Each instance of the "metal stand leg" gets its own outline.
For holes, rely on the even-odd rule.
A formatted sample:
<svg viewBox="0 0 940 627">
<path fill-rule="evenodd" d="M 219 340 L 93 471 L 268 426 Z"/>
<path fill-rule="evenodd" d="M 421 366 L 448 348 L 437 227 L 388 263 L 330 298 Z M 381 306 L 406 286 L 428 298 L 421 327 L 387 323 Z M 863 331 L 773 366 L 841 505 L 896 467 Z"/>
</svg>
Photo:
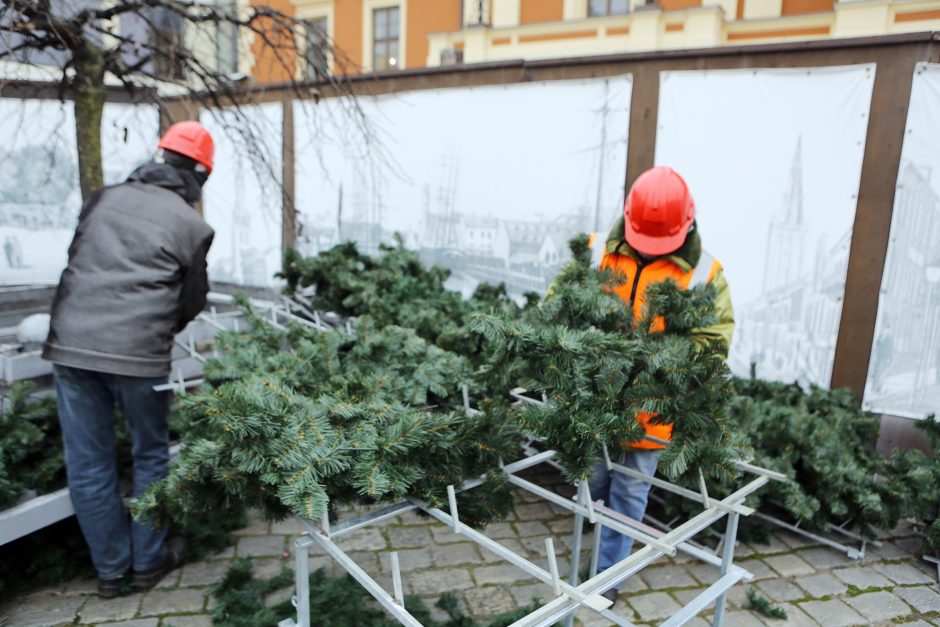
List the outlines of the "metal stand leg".
<svg viewBox="0 0 940 627">
<path fill-rule="evenodd" d="M 579 582 L 580 556 L 582 541 L 582 536 L 584 525 L 584 516 L 576 512 L 574 522 L 571 562 L 570 579 L 570 585 L 577 587 Z M 577 503 L 581 504 L 585 495 L 584 481 L 578 481 Z M 566 619 L 565 623 L 566 627 L 573 627 L 574 621 L 574 615 L 569 615 Z"/>
<path fill-rule="evenodd" d="M 593 543 L 589 578 L 592 578 L 596 576 L 598 567 L 601 537 L 604 526 L 598 521 L 594 527 L 594 539 Z"/>
<path fill-rule="evenodd" d="M 309 584 L 309 547 L 313 545 L 313 541 L 307 534 L 296 539 L 294 543 L 295 563 L 295 583 L 296 595 L 293 600 L 297 610 L 298 627 L 311 627 Z"/>
<path fill-rule="evenodd" d="M 733 512 L 729 514 L 722 552 L 722 563 L 720 569 L 720 573 L 722 577 L 727 575 L 733 563 L 735 545 L 739 519 L 739 513 Z M 715 627 L 721 627 L 726 605 L 727 593 L 723 592 L 716 600 L 715 605 L 715 612 L 712 624 Z"/>
</svg>

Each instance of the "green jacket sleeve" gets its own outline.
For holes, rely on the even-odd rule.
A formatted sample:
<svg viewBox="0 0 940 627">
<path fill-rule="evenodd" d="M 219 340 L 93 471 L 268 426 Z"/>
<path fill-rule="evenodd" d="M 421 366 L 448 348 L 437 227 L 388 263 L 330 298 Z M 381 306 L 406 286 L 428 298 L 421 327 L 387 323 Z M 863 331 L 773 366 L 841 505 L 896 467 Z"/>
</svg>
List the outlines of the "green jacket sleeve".
<svg viewBox="0 0 940 627">
<path fill-rule="evenodd" d="M 715 303 L 719 320 L 716 324 L 692 330 L 692 337 L 703 344 L 711 340 L 721 340 L 724 346 L 724 354 L 726 358 L 730 347 L 735 322 L 730 290 L 723 270 L 719 270 L 710 284 L 715 288 L 717 293 Z"/>
</svg>

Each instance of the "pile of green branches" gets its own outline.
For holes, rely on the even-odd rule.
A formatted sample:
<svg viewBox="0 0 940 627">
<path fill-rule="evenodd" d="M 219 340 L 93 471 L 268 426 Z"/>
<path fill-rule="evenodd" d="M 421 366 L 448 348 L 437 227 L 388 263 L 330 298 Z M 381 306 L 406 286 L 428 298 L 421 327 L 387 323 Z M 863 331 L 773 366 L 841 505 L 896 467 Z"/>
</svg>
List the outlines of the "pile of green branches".
<svg viewBox="0 0 940 627">
<path fill-rule="evenodd" d="M 0 510 L 13 506 L 31 489 L 40 494 L 56 490 L 65 485 L 65 466 L 55 400 L 53 396 L 33 397 L 34 385 L 28 382 L 20 382 L 13 385 L 7 393 L 0 414 Z"/>
<path fill-rule="evenodd" d="M 642 439 L 646 433 L 632 417 L 642 412 L 654 415 L 652 422 L 674 425 L 673 441 L 660 458 L 660 471 L 672 480 L 696 470 L 725 481 L 738 474 L 733 461 L 744 455 L 728 421 L 728 403 L 732 394 L 731 381 L 720 346 L 714 343 L 701 344 L 691 337 L 690 330 L 715 323 L 714 292 L 710 285 L 683 291 L 673 281 L 651 286 L 647 292 L 648 305 L 644 317 L 635 324 L 631 313 L 613 292 L 615 278 L 591 269 L 586 236 L 571 241 L 572 260 L 563 267 L 545 301 L 519 318 L 497 314 L 474 314 L 472 327 L 488 341 L 490 357 L 480 376 L 503 375 L 509 368 L 522 386 L 548 397 L 549 403 L 506 412 L 506 419 L 517 419 L 522 428 L 556 450 L 566 476 L 572 479 L 588 477 L 605 444 L 613 455 L 625 445 Z M 654 320 L 662 317 L 666 330 L 651 332 Z"/>
<path fill-rule="evenodd" d="M 825 390 L 814 386 L 806 392 L 797 385 L 739 379 L 735 381 L 736 395 L 731 416 L 737 428 L 746 435 L 754 452 L 754 464 L 786 474 L 790 480 L 784 483 L 773 482 L 760 493 L 760 508 L 765 511 L 783 508 L 790 517 L 811 529 L 824 529 L 828 523 L 841 524 L 848 522 L 864 533 L 872 535 L 874 527 L 892 529 L 904 511 L 904 502 L 888 481 L 892 472 L 891 463 L 874 451 L 879 429 L 878 417 L 859 409 L 852 391 L 847 389 Z"/>
<path fill-rule="evenodd" d="M 181 400 L 181 408 L 187 418 L 185 445 L 169 476 L 136 502 L 137 512 L 161 522 L 241 504 L 259 508 L 271 519 L 292 513 L 308 519 L 320 519 L 332 505 L 347 502 L 373 503 L 417 496 L 436 506 L 447 504 L 446 488 L 498 468 L 500 457 L 512 458 L 519 437 L 513 426 L 496 420 L 492 413 L 469 415 L 463 405 L 460 384 L 472 376 L 466 359 L 420 337 L 414 330 L 392 325 L 379 326 L 368 316 L 359 317 L 354 334 L 341 330 L 322 332 L 295 325 L 285 334 L 269 327 L 248 308 L 253 330 L 246 333 L 227 332 L 218 337 L 220 357 L 206 364 L 206 386 Z M 508 485 L 495 479 L 469 492 L 461 502 L 462 519 L 481 522 L 504 515 L 510 505 Z"/>
<path fill-rule="evenodd" d="M 924 550 L 931 555 L 940 556 L 940 424 L 934 415 L 916 424 L 925 434 L 933 454 L 928 454 L 920 450 L 896 451 L 892 457 L 889 487 L 901 502 L 903 515 L 913 518 L 924 524 L 925 529 L 921 537 Z"/>
</svg>

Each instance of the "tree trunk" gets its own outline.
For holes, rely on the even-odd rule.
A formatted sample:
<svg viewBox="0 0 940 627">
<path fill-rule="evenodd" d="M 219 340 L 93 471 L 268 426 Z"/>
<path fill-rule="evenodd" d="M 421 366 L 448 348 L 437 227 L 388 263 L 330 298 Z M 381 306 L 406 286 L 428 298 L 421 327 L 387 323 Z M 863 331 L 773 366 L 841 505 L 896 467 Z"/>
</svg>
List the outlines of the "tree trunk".
<svg viewBox="0 0 940 627">
<path fill-rule="evenodd" d="M 102 160 L 101 129 L 103 110 L 106 99 L 107 91 L 104 80 L 104 60 L 102 50 L 92 42 L 85 40 L 80 50 L 75 53 L 74 60 L 75 76 L 73 82 L 75 120 L 80 184 L 83 199 L 87 199 L 90 194 L 104 186 Z"/>
</svg>

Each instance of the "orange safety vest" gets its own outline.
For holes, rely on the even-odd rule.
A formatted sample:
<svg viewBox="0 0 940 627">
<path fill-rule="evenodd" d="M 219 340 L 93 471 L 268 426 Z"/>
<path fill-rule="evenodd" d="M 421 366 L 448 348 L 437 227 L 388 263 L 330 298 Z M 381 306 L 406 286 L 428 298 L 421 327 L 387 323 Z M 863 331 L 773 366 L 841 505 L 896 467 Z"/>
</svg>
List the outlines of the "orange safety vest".
<svg viewBox="0 0 940 627">
<path fill-rule="evenodd" d="M 646 290 L 652 284 L 672 279 L 683 289 L 710 283 L 721 269 L 722 265 L 703 249 L 697 267 L 687 271 L 669 259 L 660 256 L 638 270 L 639 264 L 632 256 L 616 253 L 607 253 L 604 238 L 597 233 L 591 233 L 588 246 L 592 249 L 592 265 L 598 270 L 609 270 L 614 274 L 622 276 L 625 280 L 613 290 L 632 310 L 635 322 L 641 319 L 646 302 Z M 653 415 L 645 412 L 639 412 L 636 419 L 645 428 L 647 435 L 665 441 L 671 441 L 673 424 L 657 424 L 649 422 Z M 636 442 L 622 443 L 627 447 L 637 449 L 648 449 L 655 450 L 665 448 L 662 444 L 648 440 L 641 440 Z M 652 331 L 660 331 L 665 328 L 663 319 L 659 317 L 653 321 Z"/>
</svg>

